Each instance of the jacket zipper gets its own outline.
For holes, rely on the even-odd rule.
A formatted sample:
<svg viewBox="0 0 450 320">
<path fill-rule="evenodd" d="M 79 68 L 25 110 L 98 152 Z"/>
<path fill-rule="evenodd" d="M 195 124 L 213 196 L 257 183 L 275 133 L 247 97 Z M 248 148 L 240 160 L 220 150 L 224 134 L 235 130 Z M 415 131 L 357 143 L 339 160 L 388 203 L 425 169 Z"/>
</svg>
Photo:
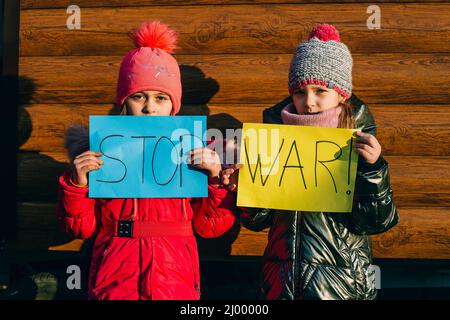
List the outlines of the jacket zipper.
<svg viewBox="0 0 450 320">
<path fill-rule="evenodd" d="M 293 272 L 294 282 L 294 286 L 293 290 L 294 300 L 297 293 L 300 299 L 302 296 L 302 289 L 300 279 L 301 258 L 302 254 L 302 245 L 301 232 L 302 212 L 300 211 L 296 211 L 296 227 L 295 242 L 295 246 L 294 251 L 295 249 L 296 254 L 294 258 L 294 268 Z"/>
</svg>

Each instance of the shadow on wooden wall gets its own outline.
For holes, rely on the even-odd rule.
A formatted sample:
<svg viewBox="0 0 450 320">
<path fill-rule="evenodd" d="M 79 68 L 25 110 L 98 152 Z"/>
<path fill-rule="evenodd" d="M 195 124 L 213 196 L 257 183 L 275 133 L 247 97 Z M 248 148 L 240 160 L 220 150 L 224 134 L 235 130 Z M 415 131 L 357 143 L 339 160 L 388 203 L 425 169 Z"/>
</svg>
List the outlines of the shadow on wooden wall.
<svg viewBox="0 0 450 320">
<path fill-rule="evenodd" d="M 17 231 L 17 238 L 11 245 L 18 255 L 25 254 L 31 258 L 30 253 L 34 254 L 34 259 L 46 259 L 47 254 L 42 255 L 46 250 L 54 251 L 67 250 L 80 251 L 82 256 L 90 256 L 92 241 L 76 240 L 59 230 L 56 220 L 56 209 L 58 178 L 61 173 L 69 167 L 67 161 L 60 161 L 37 150 L 19 150 L 18 156 L 19 162 L 18 199 L 19 203 Z M 182 115 L 208 115 L 208 128 L 217 128 L 224 132 L 226 128 L 241 128 L 243 123 L 231 115 L 226 113 L 210 114 L 208 103 L 219 90 L 219 83 L 214 79 L 206 76 L 199 67 L 182 65 L 180 69 L 183 84 Z M 33 133 L 38 136 L 42 135 L 32 131 L 40 129 L 33 127 L 32 119 L 26 106 L 33 108 L 31 101 L 36 88 L 32 79 L 25 77 L 20 77 L 21 98 L 19 112 L 19 148 L 27 142 Z M 231 246 L 239 234 L 240 227 L 238 220 L 234 227 L 223 236 L 216 239 L 205 239 L 198 237 L 198 243 L 201 256 L 229 256 L 231 252 Z M 108 108 L 105 106 L 104 114 L 116 115 L 120 112 L 115 104 Z M 67 127 L 73 124 L 79 124 L 87 126 L 88 116 L 73 123 L 66 123 Z"/>
</svg>

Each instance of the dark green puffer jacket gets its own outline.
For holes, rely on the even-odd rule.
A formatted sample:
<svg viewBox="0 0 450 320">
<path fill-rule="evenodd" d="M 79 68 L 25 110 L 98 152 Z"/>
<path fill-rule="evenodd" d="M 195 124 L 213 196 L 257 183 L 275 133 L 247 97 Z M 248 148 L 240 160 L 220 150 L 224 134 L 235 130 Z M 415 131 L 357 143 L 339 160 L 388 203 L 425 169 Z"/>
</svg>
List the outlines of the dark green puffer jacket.
<svg viewBox="0 0 450 320">
<path fill-rule="evenodd" d="M 368 276 L 372 260 L 370 235 L 382 233 L 396 225 L 398 221 L 398 215 L 389 181 L 388 163 L 381 157 L 374 165 L 366 164 L 360 156 L 357 172 L 353 210 L 349 213 L 283 211 L 270 209 L 240 208 L 242 224 L 250 230 L 258 231 L 270 227 L 268 243 L 264 256 L 261 290 L 262 297 L 266 299 L 376 299 L 376 293 L 373 276 Z M 367 107 L 353 95 L 351 101 L 354 107 L 356 128 L 375 135 L 376 127 L 374 120 Z M 281 123 L 280 111 L 292 100 L 288 98 L 271 108 L 265 110 L 263 115 L 265 123 Z"/>
</svg>

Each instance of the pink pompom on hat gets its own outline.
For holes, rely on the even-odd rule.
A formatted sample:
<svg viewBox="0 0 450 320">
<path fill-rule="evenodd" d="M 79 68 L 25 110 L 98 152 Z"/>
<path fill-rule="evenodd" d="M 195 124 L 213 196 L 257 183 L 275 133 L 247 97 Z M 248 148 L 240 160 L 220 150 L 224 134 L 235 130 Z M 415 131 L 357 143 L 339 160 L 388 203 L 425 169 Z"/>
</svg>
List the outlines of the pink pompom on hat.
<svg viewBox="0 0 450 320">
<path fill-rule="evenodd" d="M 177 36 L 176 32 L 166 25 L 158 21 L 145 21 L 131 36 L 131 37 L 136 48 L 128 52 L 124 57 L 121 62 L 117 87 L 117 94 L 116 98 L 117 106 L 121 109 L 123 108 L 125 99 L 130 95 L 136 92 L 148 90 L 160 91 L 169 95 L 173 106 L 171 114 L 174 115 L 179 112 L 181 105 L 182 87 L 181 82 L 180 69 L 178 63 L 172 55 L 175 51 L 177 40 Z"/>
</svg>

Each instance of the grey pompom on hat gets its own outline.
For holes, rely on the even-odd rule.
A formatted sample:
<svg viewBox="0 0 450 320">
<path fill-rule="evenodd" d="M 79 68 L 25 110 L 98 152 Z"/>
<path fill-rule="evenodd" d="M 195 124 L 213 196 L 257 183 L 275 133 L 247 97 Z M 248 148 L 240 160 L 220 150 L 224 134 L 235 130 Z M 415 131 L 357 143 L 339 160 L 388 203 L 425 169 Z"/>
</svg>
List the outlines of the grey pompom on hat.
<svg viewBox="0 0 450 320">
<path fill-rule="evenodd" d="M 302 43 L 297 47 L 290 66 L 288 83 L 289 87 L 289 92 L 292 96 L 296 89 L 303 87 L 309 84 L 321 85 L 336 91 L 344 97 L 348 99 L 351 95 L 352 91 L 352 74 L 353 60 L 350 52 L 347 46 L 341 42 L 339 33 L 334 26 L 327 24 L 320 24 L 313 28 L 310 34 L 309 40 Z"/>
</svg>

